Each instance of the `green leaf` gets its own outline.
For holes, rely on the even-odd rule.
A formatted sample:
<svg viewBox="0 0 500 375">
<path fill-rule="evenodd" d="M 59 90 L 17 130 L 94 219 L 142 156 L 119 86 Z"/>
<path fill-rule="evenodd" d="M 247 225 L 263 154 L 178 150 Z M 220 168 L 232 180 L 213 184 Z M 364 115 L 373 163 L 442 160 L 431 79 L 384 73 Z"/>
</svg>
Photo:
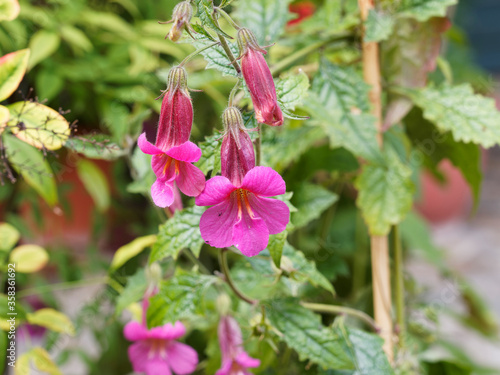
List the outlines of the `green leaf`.
<svg viewBox="0 0 500 375">
<path fill-rule="evenodd" d="M 280 78 L 276 83 L 276 91 L 279 102 L 282 107 L 292 110 L 294 110 L 296 106 L 302 103 L 302 99 L 306 97 L 309 87 L 309 80 L 307 75 L 302 71 L 298 72 L 300 73 L 294 75 L 290 75 L 285 78 Z"/>
<path fill-rule="evenodd" d="M 158 261 L 170 256 L 176 259 L 183 248 L 188 248 L 197 256 L 199 255 L 201 248 L 204 242 L 201 236 L 199 228 L 199 222 L 202 214 L 205 210 L 205 208 L 194 206 L 175 213 L 174 217 L 170 219 L 164 224 L 160 226 L 157 240 L 152 249 L 149 262 Z"/>
<path fill-rule="evenodd" d="M 47 374 L 52 375 L 62 375 L 61 371 L 58 368 L 51 358 L 49 354 L 46 350 L 41 347 L 36 347 L 30 351 L 30 358 L 33 362 L 35 367 L 40 371 Z"/>
<path fill-rule="evenodd" d="M 201 52 L 201 54 L 208 63 L 205 69 L 216 69 L 220 71 L 223 76 L 231 76 L 238 77 L 238 74 L 229 60 L 222 47 L 218 45 L 216 45 Z M 198 49 L 205 47 L 209 44 L 213 44 L 213 41 L 203 36 L 197 36 L 197 40 L 192 44 Z M 239 54 L 239 50 L 236 44 L 228 42 L 228 44 L 234 56 L 237 57 Z"/>
<path fill-rule="evenodd" d="M 412 170 L 402 162 L 395 151 L 386 147 L 385 155 L 386 161 L 384 164 L 368 164 L 364 166 L 361 173 L 357 178 L 355 182 L 355 186 L 358 190 L 359 194 L 356 202 L 359 207 L 372 235 L 386 235 L 389 233 L 391 226 L 397 224 L 402 221 L 407 213 L 411 209 L 413 201 L 414 186 L 411 178 Z"/>
<path fill-rule="evenodd" d="M 259 44 L 264 45 L 270 44 L 278 40 L 283 31 L 286 24 L 292 17 L 288 10 L 288 7 L 291 0 L 239 0 L 236 4 L 236 8 L 235 15 L 240 21 L 243 26 L 248 28 L 255 33 Z"/>
<path fill-rule="evenodd" d="M 128 278 L 126 285 L 118 297 L 116 303 L 116 311 L 115 315 L 120 316 L 124 309 L 136 302 L 142 299 L 147 288 L 147 281 L 145 271 L 141 268 L 132 276 Z"/>
<path fill-rule="evenodd" d="M 10 21 L 16 19 L 20 11 L 20 7 L 18 1 L 19 0 L 0 0 L 0 21 Z M 0 368 L 4 368 L 2 367 L 0 366 Z"/>
<path fill-rule="evenodd" d="M 453 138 L 450 132 L 442 133 L 437 130 L 432 124 L 424 119 L 420 110 L 415 109 L 408 114 L 404 120 L 407 132 L 415 147 L 417 153 L 415 157 L 421 158 L 426 166 L 433 170 L 444 159 L 450 160 L 453 165 L 459 169 L 471 188 L 476 203 L 478 202 L 480 191 L 482 178 L 481 167 L 481 152 L 479 147 L 472 143 L 457 142 Z"/>
<path fill-rule="evenodd" d="M 491 98 L 487 98 L 480 95 L 474 94 L 472 87 L 468 83 L 457 86 L 428 87 L 421 90 L 417 90 L 409 91 L 408 94 L 415 104 L 422 108 L 423 112 L 425 118 L 435 124 L 437 128 L 443 132 L 451 131 L 456 141 L 471 142 L 481 145 L 488 148 L 500 143 L 500 113 L 495 105 L 495 100 Z"/>
<path fill-rule="evenodd" d="M 158 294 L 150 299 L 150 305 L 147 314 L 148 327 L 153 327 L 169 323 L 173 323 L 179 320 L 186 319 L 194 319 L 203 312 L 204 298 L 208 289 L 218 279 L 214 276 L 202 275 L 180 271 L 177 275 L 162 283 Z"/>
<path fill-rule="evenodd" d="M 0 101 L 7 99 L 18 87 L 24 76 L 27 69 L 30 51 L 27 49 L 22 50 L 10 53 L 0 58 Z"/>
<path fill-rule="evenodd" d="M 10 117 L 10 112 L 7 107 L 0 105 L 0 134 L 1 134 L 5 125 L 8 121 Z"/>
<path fill-rule="evenodd" d="M 61 38 L 67 42 L 70 46 L 77 54 L 81 54 L 84 52 L 88 52 L 92 51 L 93 47 L 92 42 L 88 38 L 86 34 L 81 30 L 75 27 L 68 24 L 62 24 L 60 27 L 60 32 Z"/>
<path fill-rule="evenodd" d="M 6 148 L 7 158 L 17 172 L 21 174 L 27 183 L 51 206 L 55 205 L 58 201 L 58 197 L 56 183 L 48 162 L 44 158 L 40 151 L 10 135 L 4 135 L 2 139 Z"/>
<path fill-rule="evenodd" d="M 60 36 L 53 32 L 45 30 L 40 30 L 34 34 L 30 41 L 29 46 L 31 52 L 28 65 L 28 68 L 31 69 L 35 66 L 40 62 L 44 60 L 53 54 L 59 48 L 60 42 Z"/>
<path fill-rule="evenodd" d="M 102 134 L 93 134 L 82 136 L 69 138 L 65 143 L 65 147 L 70 149 L 83 155 L 90 159 L 107 160 L 115 160 L 122 156 L 126 155 L 126 151 L 121 149 L 118 145 L 110 141 L 109 136 Z"/>
<path fill-rule="evenodd" d="M 10 112 L 10 120 L 7 125 L 15 136 L 31 145 L 40 149 L 56 150 L 62 147 L 68 138 L 71 132 L 68 121 L 58 112 L 42 104 L 35 102 L 17 102 L 7 106 Z"/>
<path fill-rule="evenodd" d="M 264 301 L 263 304 L 266 309 L 266 315 L 269 319 L 272 325 L 281 332 L 280 339 L 297 352 L 301 361 L 308 360 L 326 369 L 340 369 L 347 370 L 354 369 L 354 365 L 348 353 L 345 349 L 344 339 L 329 329 L 323 326 L 320 320 L 320 316 L 313 313 L 300 305 L 300 301 L 290 298 Z"/>
<path fill-rule="evenodd" d="M 119 268 L 125 264 L 129 260 L 141 253 L 146 248 L 156 243 L 157 237 L 156 235 L 149 235 L 147 236 L 139 237 L 135 239 L 131 242 L 119 248 L 114 255 L 110 266 L 110 270 L 115 270 Z"/>
<path fill-rule="evenodd" d="M 308 282 L 312 285 L 321 287 L 329 292 L 334 293 L 333 287 L 329 280 L 318 270 L 314 261 L 308 260 L 302 252 L 296 249 L 287 242 L 286 242 L 283 249 L 283 256 L 286 256 L 292 264 L 291 268 L 290 277 L 300 282 Z"/>
<path fill-rule="evenodd" d="M 104 212 L 109 209 L 111 196 L 110 189 L 106 177 L 100 168 L 94 163 L 89 160 L 83 159 L 79 159 L 77 165 L 77 171 L 79 179 L 81 180 L 85 188 L 92 198 L 97 208 L 100 212 Z"/>
<path fill-rule="evenodd" d="M 287 238 L 288 233 L 286 230 L 278 234 L 270 235 L 268 244 L 267 248 L 273 261 L 277 268 L 280 268 L 281 260 L 282 255 L 284 246 Z"/>
<path fill-rule="evenodd" d="M 7 352 L 9 345 L 10 347 L 10 342 L 8 339 L 8 333 L 0 329 L 0 351 L 7 354 L 0 356 L 0 368 L 4 369 L 7 362 L 7 359 L 11 364 L 11 359 L 6 358 L 11 355 L 9 354 L 11 353 Z"/>
<path fill-rule="evenodd" d="M 213 42 L 217 42 L 216 41 L 212 35 L 202 26 L 197 24 L 191 24 L 192 28 L 198 33 L 201 34 L 211 41 Z"/>
<path fill-rule="evenodd" d="M 301 184 L 299 188 L 294 190 L 294 194 L 292 202 L 298 211 L 292 214 L 292 221 L 296 228 L 302 227 L 321 216 L 322 212 L 329 208 L 334 203 L 338 200 L 338 196 L 332 192 L 319 185 L 305 182 Z"/>
<path fill-rule="evenodd" d="M 213 15 L 213 2 L 209 0 L 194 0 L 197 8 L 197 14 L 201 21 L 203 26 L 208 27 L 215 31 L 219 34 L 231 39 L 233 38 L 226 33 L 218 26 L 214 20 Z"/>
<path fill-rule="evenodd" d="M 16 228 L 9 224 L 0 222 L 0 251 L 9 251 L 16 245 L 20 238 L 20 233 Z"/>
<path fill-rule="evenodd" d="M 403 17 L 413 18 L 420 22 L 424 22 L 433 17 L 442 17 L 446 16 L 448 7 L 457 4 L 457 0 L 402 0 L 397 10 L 398 16 Z"/>
<path fill-rule="evenodd" d="M 362 331 L 354 328 L 347 327 L 342 324 L 334 329 L 334 333 L 343 338 L 343 343 L 345 346 L 345 350 L 349 353 L 356 370 L 353 375 L 388 375 L 395 374 L 382 348 L 383 341 L 379 336 Z"/>
<path fill-rule="evenodd" d="M 392 15 L 384 12 L 371 9 L 368 15 L 365 26 L 364 42 L 379 42 L 388 39 L 392 33 L 395 24 L 395 20 Z"/>
<path fill-rule="evenodd" d="M 45 266 L 49 260 L 49 255 L 45 249 L 37 245 L 22 245 L 17 247 L 10 253 L 9 262 L 16 264 L 16 272 L 27 273 L 33 273 L 38 271 L 45 267 Z"/>
<path fill-rule="evenodd" d="M 369 87 L 360 75 L 352 69 L 334 66 L 324 59 L 321 64 L 320 71 L 313 81 L 313 90 L 305 100 L 305 107 L 312 116 L 310 122 L 322 127 L 328 136 L 332 147 L 344 147 L 355 155 L 371 161 L 381 161 L 382 157 L 376 142 L 376 135 L 375 118 L 369 113 L 370 107 L 368 99 L 368 93 Z"/>
<path fill-rule="evenodd" d="M 74 335 L 75 331 L 74 327 L 70 319 L 64 314 L 60 312 L 50 308 L 45 308 L 37 310 L 33 313 L 27 313 L 27 319 L 29 323 L 41 326 L 47 328 L 52 331 L 61 333 L 65 333 L 69 335 Z"/>
<path fill-rule="evenodd" d="M 221 171 L 221 163 L 220 150 L 222 139 L 222 134 L 216 131 L 214 135 L 209 136 L 205 137 L 205 141 L 200 143 L 199 146 L 202 151 L 202 156 L 196 165 L 205 175 L 212 170 L 211 176 L 214 176 Z"/>
</svg>

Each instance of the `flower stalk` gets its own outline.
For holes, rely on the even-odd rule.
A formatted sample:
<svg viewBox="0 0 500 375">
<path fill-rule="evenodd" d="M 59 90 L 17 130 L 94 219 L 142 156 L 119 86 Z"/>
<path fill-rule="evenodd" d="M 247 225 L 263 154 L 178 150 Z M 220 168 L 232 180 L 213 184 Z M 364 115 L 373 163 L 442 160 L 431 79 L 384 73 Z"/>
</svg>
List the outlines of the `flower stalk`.
<svg viewBox="0 0 500 375">
<path fill-rule="evenodd" d="M 224 276 L 225 281 L 238 298 L 242 300 L 251 305 L 255 305 L 259 302 L 250 298 L 245 295 L 237 288 L 232 279 L 230 275 L 230 270 L 227 261 L 227 248 L 222 248 L 224 249 L 220 249 L 218 257 L 219 257 L 219 263 Z"/>
</svg>

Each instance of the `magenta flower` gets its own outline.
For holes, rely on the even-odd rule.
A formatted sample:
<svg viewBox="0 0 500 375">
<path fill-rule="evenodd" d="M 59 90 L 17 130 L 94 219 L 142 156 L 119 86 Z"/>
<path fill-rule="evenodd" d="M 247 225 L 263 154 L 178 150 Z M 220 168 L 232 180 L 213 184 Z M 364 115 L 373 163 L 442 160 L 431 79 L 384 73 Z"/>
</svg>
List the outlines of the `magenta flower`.
<svg viewBox="0 0 500 375">
<path fill-rule="evenodd" d="M 196 206 L 213 206 L 203 213 L 200 222 L 200 229 L 202 237 L 206 243 L 214 247 L 222 248 L 234 245 L 246 256 L 254 256 L 267 247 L 269 235 L 282 232 L 289 221 L 289 207 L 280 200 L 267 198 L 274 196 L 284 194 L 286 190 L 285 182 L 279 174 L 270 168 L 258 166 L 252 169 L 247 173 L 240 184 L 234 184 L 227 177 L 217 176 L 210 179 L 207 183 L 205 189 L 196 199 Z"/>
<path fill-rule="evenodd" d="M 241 68 L 244 79 L 250 93 L 258 122 L 267 124 L 273 126 L 278 126 L 282 125 L 284 120 L 282 112 L 278 104 L 275 86 L 272 75 L 263 55 L 267 53 L 264 49 L 259 46 L 254 35 L 249 29 L 241 28 L 238 32 L 237 38 L 240 49 L 241 63 Z"/>
<path fill-rule="evenodd" d="M 247 370 L 247 368 L 254 368 L 260 366 L 260 360 L 252 358 L 244 351 L 242 337 L 240 328 L 234 318 L 227 316 L 223 316 L 219 322 L 218 331 L 219 340 L 222 356 L 222 367 L 217 371 L 215 375 L 252 375 Z"/>
<path fill-rule="evenodd" d="M 124 335 L 128 340 L 136 342 L 128 348 L 128 354 L 133 366 L 134 372 L 142 372 L 148 375 L 171 375 L 172 372 L 179 375 L 190 374 L 195 371 L 198 361 L 198 356 L 196 351 L 188 345 L 175 341 L 186 333 L 185 327 L 181 322 L 177 322 L 173 325 L 170 323 L 160 327 L 156 327 L 149 330 L 143 325 L 138 322 L 133 321 L 128 323 L 124 329 Z"/>
<path fill-rule="evenodd" d="M 160 207 L 168 207 L 174 203 L 174 181 L 183 194 L 194 197 L 202 192 L 205 186 L 205 176 L 199 169 L 192 164 L 200 159 L 202 150 L 193 143 L 189 141 L 164 151 L 147 141 L 145 134 L 144 132 L 139 138 L 138 143 L 139 148 L 145 153 L 152 155 L 152 168 L 157 178 L 151 189 L 152 198 L 155 204 Z"/>
</svg>

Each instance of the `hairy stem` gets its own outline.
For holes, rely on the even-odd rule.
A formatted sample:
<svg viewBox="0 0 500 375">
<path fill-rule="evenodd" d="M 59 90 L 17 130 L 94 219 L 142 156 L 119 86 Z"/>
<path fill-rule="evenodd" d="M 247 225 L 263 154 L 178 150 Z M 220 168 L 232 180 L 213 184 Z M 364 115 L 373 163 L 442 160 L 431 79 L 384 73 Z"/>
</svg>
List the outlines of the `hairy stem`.
<svg viewBox="0 0 500 375">
<path fill-rule="evenodd" d="M 258 123 L 257 130 L 258 128 L 258 137 L 256 141 L 256 166 L 260 166 L 261 165 L 262 147 L 262 124 Z"/>
<path fill-rule="evenodd" d="M 219 263 L 222 271 L 224 275 L 224 279 L 232 290 L 236 295 L 240 299 L 252 305 L 255 305 L 259 302 L 244 295 L 236 286 L 231 278 L 230 273 L 229 267 L 227 261 L 227 252 L 228 250 L 224 248 L 220 250 L 219 255 Z"/>
<path fill-rule="evenodd" d="M 188 62 L 188 61 L 202 52 L 219 44 L 219 42 L 215 42 L 213 43 L 208 45 L 197 50 L 190 54 L 182 60 L 182 62 L 177 66 L 182 67 Z"/>
<path fill-rule="evenodd" d="M 238 62 L 232 52 L 224 36 L 218 34 L 218 36 L 220 43 L 226 54 L 229 60 L 239 75 L 241 73 L 241 69 Z"/>
<path fill-rule="evenodd" d="M 395 290 L 396 316 L 398 327 L 398 334 L 400 338 L 399 343 L 401 346 L 403 343 L 403 337 L 406 329 L 405 314 L 405 294 L 404 285 L 403 262 L 403 252 L 400 234 L 400 229 L 398 225 L 393 227 L 394 254 Z"/>
<path fill-rule="evenodd" d="M 231 91 L 230 94 L 228 102 L 228 106 L 230 107 L 234 105 L 233 104 L 235 96 L 239 89 L 241 84 L 241 80 L 239 79 L 238 79 L 235 85 Z"/>
<path fill-rule="evenodd" d="M 109 280 L 108 276 L 102 276 L 104 277 L 99 277 L 68 282 L 59 283 L 40 286 L 23 290 L 17 293 L 17 298 L 24 298 L 29 296 L 47 293 L 55 291 L 62 290 L 84 287 L 97 284 L 106 284 Z"/>
<path fill-rule="evenodd" d="M 355 317 L 361 320 L 371 327 L 375 332 L 379 332 L 379 328 L 374 320 L 367 314 L 362 311 L 347 307 L 343 306 L 322 304 L 316 303 L 301 302 L 302 306 L 310 310 L 321 313 L 338 314 L 347 315 Z"/>
</svg>

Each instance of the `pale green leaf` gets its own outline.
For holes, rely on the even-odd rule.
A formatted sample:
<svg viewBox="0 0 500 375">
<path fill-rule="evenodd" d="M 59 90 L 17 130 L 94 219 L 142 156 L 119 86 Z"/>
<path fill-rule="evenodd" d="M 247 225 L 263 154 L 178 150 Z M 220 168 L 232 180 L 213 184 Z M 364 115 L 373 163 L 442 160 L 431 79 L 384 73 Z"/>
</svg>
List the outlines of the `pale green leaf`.
<svg viewBox="0 0 500 375">
<path fill-rule="evenodd" d="M 301 361 L 307 360 L 317 364 L 326 369 L 350 370 L 355 368 L 349 354 L 345 349 L 345 339 L 335 333 L 321 324 L 320 316 L 301 306 L 298 300 L 290 298 L 265 301 L 263 303 L 266 308 L 266 314 L 272 325 L 281 332 L 280 339 L 297 352 Z"/>
<path fill-rule="evenodd" d="M 221 171 L 221 163 L 220 150 L 222 139 L 222 134 L 216 131 L 215 134 L 210 136 L 205 137 L 205 141 L 201 142 L 199 145 L 202 151 L 202 156 L 196 165 L 205 175 L 212 170 L 211 175 L 214 176 Z"/>
<path fill-rule="evenodd" d="M 305 107 L 311 115 L 310 122 L 321 126 L 328 136 L 332 147 L 344 147 L 355 155 L 371 161 L 381 161 L 382 157 L 376 142 L 376 135 L 375 118 L 369 113 L 370 109 L 368 98 L 369 87 L 358 73 L 352 69 L 336 66 L 323 59 L 320 70 L 313 82 L 313 90 L 305 100 Z"/>
<path fill-rule="evenodd" d="M 85 33 L 81 30 L 75 27 L 68 24 L 62 24 L 60 27 L 60 34 L 62 39 L 66 41 L 73 50 L 77 53 L 88 52 L 93 49 L 93 45 Z"/>
<path fill-rule="evenodd" d="M 56 183 L 48 162 L 44 158 L 41 152 L 28 144 L 10 135 L 4 135 L 2 139 L 6 148 L 7 158 L 17 172 L 21 174 L 25 180 L 48 204 L 52 206 L 56 204 L 58 200 L 58 196 Z"/>
<path fill-rule="evenodd" d="M 155 243 L 157 239 L 157 235 L 149 235 L 147 236 L 139 237 L 135 239 L 131 242 L 119 248 L 114 255 L 110 266 L 110 270 L 115 270 L 119 268 L 124 265 L 127 261 L 141 253 L 145 249 Z"/>
<path fill-rule="evenodd" d="M 19 0 L 0 0 L 0 21 L 9 21 L 14 20 L 18 16 L 20 11 L 20 7 L 18 1 Z"/>
<path fill-rule="evenodd" d="M 338 196 L 334 193 L 326 189 L 319 185 L 305 182 L 301 184 L 299 188 L 294 190 L 294 194 L 292 202 L 298 211 L 292 214 L 292 221 L 296 228 L 302 227 L 314 220 L 320 217 L 322 213 L 338 200 Z"/>
<path fill-rule="evenodd" d="M 10 253 L 9 262 L 16 264 L 16 271 L 23 273 L 33 273 L 38 271 L 45 267 L 45 266 L 49 260 L 49 255 L 45 249 L 37 245 L 22 245 L 17 247 Z"/>
<path fill-rule="evenodd" d="M 8 251 L 12 249 L 16 245 L 20 238 L 20 234 L 18 230 L 11 225 L 7 223 L 0 222 L 0 251 Z"/>
<path fill-rule="evenodd" d="M 173 323 L 182 319 L 195 319 L 202 311 L 204 307 L 204 298 L 210 286 L 218 280 L 215 276 L 201 275 L 194 273 L 188 273 L 181 271 L 177 275 L 166 281 L 162 282 L 158 294 L 150 299 L 150 305 L 147 314 L 148 327 L 153 327 L 169 323 Z"/>
<path fill-rule="evenodd" d="M 227 56 L 222 47 L 218 45 L 216 45 L 201 52 L 201 54 L 208 63 L 205 69 L 217 69 L 225 76 L 227 75 L 237 77 L 238 75 L 236 71 Z M 205 47 L 209 44 L 214 42 L 204 36 L 198 35 L 196 41 L 192 44 L 198 49 Z M 227 42 L 232 52 L 235 57 L 239 56 L 239 50 L 236 44 L 229 42 Z"/>
<path fill-rule="evenodd" d="M 402 0 L 399 5 L 397 10 L 398 16 L 403 17 L 413 18 L 420 22 L 424 22 L 433 17 L 443 17 L 447 15 L 447 9 L 451 6 L 457 4 L 457 0 Z"/>
<path fill-rule="evenodd" d="M 277 40 L 283 32 L 286 24 L 292 17 L 288 10 L 288 7 L 291 0 L 239 0 L 236 4 L 236 8 L 235 15 L 240 21 L 243 26 L 248 28 L 255 33 L 258 41 L 262 46 L 267 45 L 277 41 Z"/>
<path fill-rule="evenodd" d="M 35 102 L 17 102 L 7 106 L 11 114 L 10 119 L 7 125 L 14 135 L 25 142 L 40 149 L 56 150 L 62 147 L 67 140 L 71 132 L 68 121 L 58 112 L 42 104 Z"/>
<path fill-rule="evenodd" d="M 40 30 L 34 34 L 30 41 L 29 46 L 31 52 L 28 65 L 28 68 L 31 69 L 35 66 L 40 62 L 44 60 L 53 54 L 59 48 L 60 42 L 60 36 L 56 33 L 50 31 L 44 30 Z"/>
<path fill-rule="evenodd" d="M 0 101 L 7 99 L 18 87 L 23 78 L 27 68 L 30 53 L 29 49 L 25 49 L 10 53 L 0 58 Z"/>
<path fill-rule="evenodd" d="M 8 108 L 4 106 L 0 105 L 0 135 L 3 131 L 3 129 L 6 124 L 9 120 L 10 116 L 10 112 Z"/>
<path fill-rule="evenodd" d="M 290 75 L 284 78 L 280 78 L 276 83 L 276 91 L 279 102 L 282 107 L 292 110 L 294 110 L 296 106 L 302 103 L 302 99 L 307 96 L 309 85 L 309 80 L 306 74 L 302 70 L 298 74 Z"/>
<path fill-rule="evenodd" d="M 55 332 L 64 333 L 70 335 L 75 335 L 75 330 L 73 324 L 69 318 L 64 314 L 51 308 L 43 308 L 27 314 L 27 319 L 29 323 L 41 326 Z"/>
<path fill-rule="evenodd" d="M 85 156 L 90 159 L 107 160 L 115 160 L 126 154 L 126 151 L 120 148 L 117 144 L 110 141 L 109 136 L 102 134 L 91 134 L 93 135 L 88 135 L 76 137 L 72 137 L 67 140 L 65 144 L 65 148 L 68 148 Z"/>
<path fill-rule="evenodd" d="M 89 160 L 85 159 L 79 159 L 77 163 L 77 170 L 78 176 L 85 188 L 92 198 L 98 210 L 101 212 L 107 211 L 110 205 L 111 195 L 109 186 L 105 175 L 97 165 Z"/>
<path fill-rule="evenodd" d="M 30 351 L 30 357 L 33 362 L 34 366 L 40 371 L 47 374 L 52 375 L 62 375 L 61 371 L 58 368 L 51 358 L 49 354 L 46 350 L 41 347 L 36 347 Z"/>
<path fill-rule="evenodd" d="M 286 230 L 281 233 L 269 236 L 269 240 L 267 248 L 274 263 L 277 268 L 280 268 L 281 260 L 282 255 L 284 246 L 287 238 L 288 233 Z"/>
<path fill-rule="evenodd" d="M 153 246 L 150 258 L 150 263 L 161 260 L 170 256 L 177 259 L 181 250 L 185 248 L 190 249 L 197 257 L 204 242 L 201 236 L 199 225 L 200 219 L 202 214 L 205 210 L 205 208 L 194 206 L 175 213 L 174 217 L 170 219 L 164 224 L 160 226 L 157 241 Z"/>
<path fill-rule="evenodd" d="M 363 168 L 361 174 L 356 178 L 355 185 L 359 194 L 356 202 L 359 207 L 372 235 L 386 235 L 389 233 L 391 226 L 399 223 L 411 209 L 413 201 L 413 195 L 415 188 L 411 178 L 412 170 L 402 162 L 396 152 L 390 148 L 386 148 L 385 159 L 385 163 L 381 164 L 366 164 Z"/>
<path fill-rule="evenodd" d="M 132 276 L 128 278 L 126 285 L 118 297 L 116 303 L 116 314 L 119 315 L 121 314 L 123 310 L 132 304 L 141 300 L 144 296 L 144 294 L 147 288 L 147 281 L 145 271 L 141 268 Z"/>
<path fill-rule="evenodd" d="M 379 42 L 388 39 L 392 33 L 395 24 L 395 20 L 392 14 L 387 13 L 371 9 L 367 18 L 365 26 L 364 42 Z"/>
<path fill-rule="evenodd" d="M 449 87 L 445 85 L 440 87 L 428 87 L 421 90 L 415 90 L 408 93 L 410 97 L 423 111 L 425 118 L 435 124 L 438 129 L 444 132 L 451 131 L 455 141 L 472 142 L 488 148 L 500 143 L 500 112 L 496 107 L 494 99 L 475 94 L 471 86 L 467 84 Z"/>
</svg>

